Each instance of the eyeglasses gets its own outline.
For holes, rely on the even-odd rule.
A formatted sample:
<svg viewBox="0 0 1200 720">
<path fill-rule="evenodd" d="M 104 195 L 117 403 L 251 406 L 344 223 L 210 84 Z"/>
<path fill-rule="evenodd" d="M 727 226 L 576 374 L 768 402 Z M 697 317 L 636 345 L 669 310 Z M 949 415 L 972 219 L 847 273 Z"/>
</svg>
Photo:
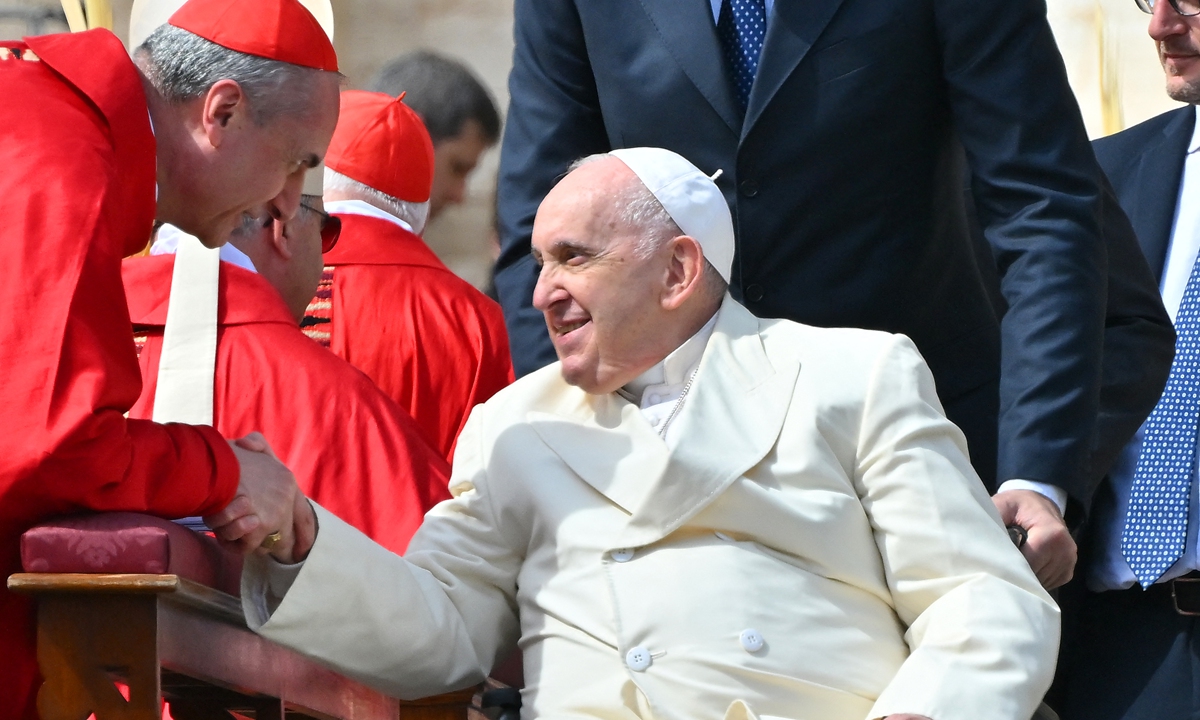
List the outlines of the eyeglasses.
<svg viewBox="0 0 1200 720">
<path fill-rule="evenodd" d="M 321 218 L 321 223 L 320 232 L 322 244 L 322 253 L 329 253 L 335 246 L 339 238 L 342 227 L 342 223 L 340 218 L 331 215 L 301 202 L 300 207 L 312 212 L 317 213 Z"/>
<path fill-rule="evenodd" d="M 1170 4 L 1177 14 L 1186 17 L 1191 17 L 1200 14 L 1200 0 L 1168 0 Z M 1148 14 L 1152 14 L 1156 5 L 1160 0 L 1135 0 L 1138 7 L 1144 12 Z"/>
</svg>

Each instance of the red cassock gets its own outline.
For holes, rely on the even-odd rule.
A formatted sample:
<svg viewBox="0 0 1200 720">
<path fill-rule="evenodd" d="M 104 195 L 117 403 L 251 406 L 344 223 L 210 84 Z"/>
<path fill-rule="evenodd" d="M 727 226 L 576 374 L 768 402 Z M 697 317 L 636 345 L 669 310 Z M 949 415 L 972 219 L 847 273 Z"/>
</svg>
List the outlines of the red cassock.
<svg viewBox="0 0 1200 720">
<path fill-rule="evenodd" d="M 218 302 L 218 333 L 214 404 L 215 426 L 230 438 L 261 430 L 282 462 L 291 469 L 304 493 L 394 552 L 402 554 L 428 508 L 448 497 L 448 464 L 423 441 L 412 419 L 359 371 L 311 341 L 300 330 L 276 289 L 260 276 L 228 263 L 221 263 Z M 139 358 L 146 386 L 129 416 L 151 417 L 175 256 L 126 259 L 124 277 L 135 332 L 146 339 Z"/>
<path fill-rule="evenodd" d="M 240 476 L 236 459 L 225 440 L 213 429 L 124 419 L 140 393 L 141 382 L 121 280 L 121 258 L 146 244 L 155 214 L 155 146 L 140 78 L 118 38 L 105 30 L 69 35 L 51 35 L 0 44 L 0 176 L 0 196 L 6 206 L 0 232 L 6 275 L 5 308 L 0 314 L 0 392 L 5 408 L 5 426 L 0 438 L 0 575 L 19 572 L 19 536 L 28 527 L 51 516 L 87 510 L 132 510 L 176 517 L 216 512 L 232 499 Z M 0 718 L 34 718 L 37 680 L 33 607 L 27 598 L 0 590 Z"/>
<path fill-rule="evenodd" d="M 471 409 L 514 381 L 506 330 L 499 305 L 453 274 L 416 235 L 387 220 L 355 214 L 334 213 L 344 222 L 341 238 L 334 250 L 324 256 L 327 271 L 305 321 L 305 332 L 366 373 L 386 393 L 411 413 L 426 440 L 449 461 L 452 457 L 454 445 Z"/>
</svg>

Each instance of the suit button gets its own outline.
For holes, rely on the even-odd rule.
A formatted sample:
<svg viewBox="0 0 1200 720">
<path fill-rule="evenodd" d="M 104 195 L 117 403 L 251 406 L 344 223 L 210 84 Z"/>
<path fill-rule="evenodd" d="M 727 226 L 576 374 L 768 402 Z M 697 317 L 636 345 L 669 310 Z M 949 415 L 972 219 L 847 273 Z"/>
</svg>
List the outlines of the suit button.
<svg viewBox="0 0 1200 720">
<path fill-rule="evenodd" d="M 622 548 L 611 551 L 610 556 L 617 562 L 622 563 L 627 562 L 633 558 L 635 553 L 633 549 L 626 548 Z"/>
<path fill-rule="evenodd" d="M 739 185 L 739 189 L 742 195 L 749 197 L 755 197 L 759 191 L 759 187 L 757 182 L 753 180 L 744 180 Z"/>
<path fill-rule="evenodd" d="M 746 629 L 741 632 L 739 638 L 741 645 L 747 652 L 754 653 L 761 649 L 764 645 L 764 640 L 761 634 L 756 629 Z"/>
<path fill-rule="evenodd" d="M 746 299 L 755 302 L 761 300 L 764 294 L 764 291 L 761 285 L 757 284 L 750 284 L 745 288 L 744 295 Z"/>
<path fill-rule="evenodd" d="M 629 651 L 626 656 L 626 662 L 628 667 L 632 670 L 640 672 L 645 670 L 650 666 L 652 661 L 649 650 L 641 646 L 636 646 Z"/>
</svg>

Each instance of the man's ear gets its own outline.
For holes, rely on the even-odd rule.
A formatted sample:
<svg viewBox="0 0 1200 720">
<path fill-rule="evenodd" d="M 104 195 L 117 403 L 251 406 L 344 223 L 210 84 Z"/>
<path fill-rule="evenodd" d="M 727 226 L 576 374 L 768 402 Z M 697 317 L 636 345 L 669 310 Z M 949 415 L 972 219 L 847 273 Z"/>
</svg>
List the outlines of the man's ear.
<svg viewBox="0 0 1200 720">
<path fill-rule="evenodd" d="M 222 79 L 211 86 L 203 99 L 201 124 L 212 147 L 219 147 L 224 141 L 228 132 L 242 124 L 248 117 L 249 110 L 247 97 L 238 83 L 231 79 Z"/>
<path fill-rule="evenodd" d="M 702 249 L 696 239 L 687 235 L 680 235 L 667 242 L 671 253 L 668 266 L 664 291 L 662 298 L 664 309 L 673 310 L 678 308 L 699 289 L 705 262 Z"/>
<path fill-rule="evenodd" d="M 279 220 L 274 220 L 271 224 L 271 245 L 277 255 L 284 261 L 290 261 L 294 255 L 295 249 L 294 245 L 295 240 L 287 235 L 286 230 L 286 222 Z"/>
</svg>

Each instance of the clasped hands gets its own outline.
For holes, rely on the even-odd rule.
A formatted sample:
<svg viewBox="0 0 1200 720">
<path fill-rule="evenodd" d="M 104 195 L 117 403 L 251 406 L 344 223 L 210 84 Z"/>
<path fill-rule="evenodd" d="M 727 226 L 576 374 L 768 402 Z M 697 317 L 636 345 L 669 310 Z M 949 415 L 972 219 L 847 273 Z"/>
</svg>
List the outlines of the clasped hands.
<svg viewBox="0 0 1200 720">
<path fill-rule="evenodd" d="M 315 515 L 305 496 L 300 491 L 291 472 L 279 461 L 262 435 L 256 432 L 229 442 L 240 466 L 239 487 L 233 500 L 221 511 L 203 518 L 223 545 L 242 554 L 256 553 L 269 554 L 284 563 L 298 562 L 306 557 L 315 539 L 316 529 Z M 280 540 L 270 544 L 269 550 L 263 547 L 264 540 L 278 531 Z"/>
</svg>

